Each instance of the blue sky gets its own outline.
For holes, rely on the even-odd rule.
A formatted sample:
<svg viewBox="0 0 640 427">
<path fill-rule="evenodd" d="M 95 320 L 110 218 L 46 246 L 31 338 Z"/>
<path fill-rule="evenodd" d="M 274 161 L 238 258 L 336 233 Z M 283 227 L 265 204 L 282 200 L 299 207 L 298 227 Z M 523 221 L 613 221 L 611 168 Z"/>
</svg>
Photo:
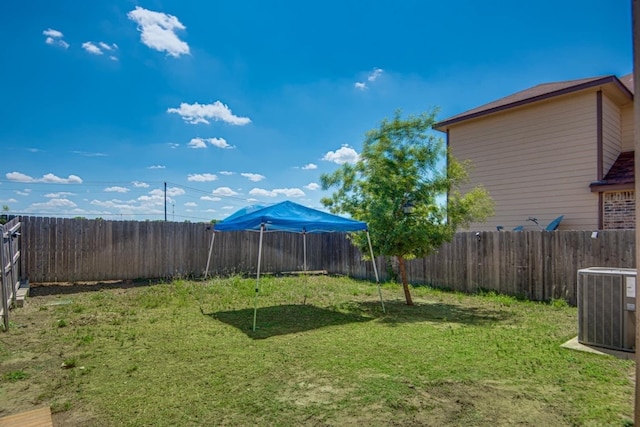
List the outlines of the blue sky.
<svg viewBox="0 0 640 427">
<path fill-rule="evenodd" d="M 15 213 L 44 216 L 120 219 L 164 219 L 164 182 L 168 193 L 167 214 L 169 221 L 206 221 L 223 218 L 243 206 L 291 200 L 318 209 L 324 193 L 319 187 L 319 176 L 357 158 L 365 133 L 399 109 L 405 114 L 417 114 L 438 106 L 440 120 L 540 83 L 614 74 L 620 77 L 632 71 L 631 0 L 606 0 L 511 2 L 395 0 L 305 2 L 289 0 L 259 1 L 150 1 L 5 0 L 0 7 L 0 148 L 0 203 Z"/>
</svg>

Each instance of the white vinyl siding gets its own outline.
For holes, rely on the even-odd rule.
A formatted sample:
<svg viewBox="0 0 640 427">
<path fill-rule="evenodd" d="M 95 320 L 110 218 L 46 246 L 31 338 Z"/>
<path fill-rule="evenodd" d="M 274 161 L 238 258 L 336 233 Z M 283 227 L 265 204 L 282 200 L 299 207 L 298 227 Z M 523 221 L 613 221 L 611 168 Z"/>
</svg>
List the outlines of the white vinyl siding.
<svg viewBox="0 0 640 427">
<path fill-rule="evenodd" d="M 497 225 L 503 225 L 507 231 L 520 224 L 532 229 L 536 225 L 526 220 L 531 216 L 538 218 L 540 224 L 545 225 L 560 215 L 565 215 L 560 229 L 596 229 L 598 220 L 598 195 L 590 191 L 589 184 L 597 179 L 597 149 L 596 96 L 595 92 L 567 95 L 473 120 L 452 125 L 449 129 L 449 142 L 453 155 L 460 160 L 470 159 L 472 163 L 471 182 L 466 188 L 480 184 L 487 188 L 495 203 L 496 215 L 483 224 L 472 224 L 471 230 L 495 230 Z"/>
</svg>

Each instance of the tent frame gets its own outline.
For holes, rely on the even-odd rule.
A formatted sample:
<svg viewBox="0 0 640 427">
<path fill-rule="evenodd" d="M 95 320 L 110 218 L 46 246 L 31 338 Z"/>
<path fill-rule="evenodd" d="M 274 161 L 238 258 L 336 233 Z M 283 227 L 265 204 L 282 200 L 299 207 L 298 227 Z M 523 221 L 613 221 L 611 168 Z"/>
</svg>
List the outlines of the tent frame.
<svg viewBox="0 0 640 427">
<path fill-rule="evenodd" d="M 260 287 L 260 280 L 262 253 L 263 241 L 263 236 L 266 230 L 266 225 L 263 221 L 260 226 L 260 231 L 258 254 L 255 292 L 254 303 L 254 313 L 253 318 L 252 331 L 256 331 L 257 318 L 258 298 Z M 376 282 L 383 313 L 386 313 L 382 295 L 380 281 L 369 232 L 366 228 L 366 235 Z M 214 228 L 210 245 L 204 278 L 206 279 L 208 275 L 215 237 L 216 231 Z M 303 237 L 303 270 L 306 275 L 307 272 L 306 241 L 306 232 L 304 229 L 301 233 Z"/>
</svg>

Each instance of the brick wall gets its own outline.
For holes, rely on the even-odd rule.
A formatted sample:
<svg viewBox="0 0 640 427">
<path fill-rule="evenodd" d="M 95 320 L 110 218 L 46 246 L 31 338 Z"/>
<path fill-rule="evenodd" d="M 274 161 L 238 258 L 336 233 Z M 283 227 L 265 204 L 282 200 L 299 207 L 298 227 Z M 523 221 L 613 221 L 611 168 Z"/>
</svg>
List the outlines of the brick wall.
<svg viewBox="0 0 640 427">
<path fill-rule="evenodd" d="M 603 229 L 635 229 L 635 192 L 632 190 L 626 190 L 627 191 L 604 192 L 603 209 L 604 213 L 603 222 Z"/>
</svg>

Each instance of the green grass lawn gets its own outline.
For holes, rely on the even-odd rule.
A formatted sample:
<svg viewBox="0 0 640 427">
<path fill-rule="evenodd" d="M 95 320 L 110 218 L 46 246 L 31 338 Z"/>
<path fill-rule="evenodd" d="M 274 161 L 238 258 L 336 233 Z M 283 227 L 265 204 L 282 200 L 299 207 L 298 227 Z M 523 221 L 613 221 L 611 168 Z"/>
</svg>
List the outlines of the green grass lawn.
<svg viewBox="0 0 640 427">
<path fill-rule="evenodd" d="M 343 278 L 323 277 L 262 278 L 256 332 L 252 331 L 255 280 L 235 277 L 197 282 L 184 281 L 141 286 L 113 286 L 60 287 L 57 295 L 36 287 L 24 307 L 11 311 L 12 328 L 0 335 L 0 416 L 50 404 L 57 426 L 241 426 L 245 425 L 378 426 L 621 426 L 633 424 L 634 362 L 561 348 L 561 344 L 577 335 L 577 310 L 564 304 L 531 303 L 493 294 L 471 296 L 420 287 L 413 289 L 415 307 L 404 306 L 400 285 L 386 283 L 382 288 L 387 313 L 382 312 L 375 284 Z"/>
</svg>

